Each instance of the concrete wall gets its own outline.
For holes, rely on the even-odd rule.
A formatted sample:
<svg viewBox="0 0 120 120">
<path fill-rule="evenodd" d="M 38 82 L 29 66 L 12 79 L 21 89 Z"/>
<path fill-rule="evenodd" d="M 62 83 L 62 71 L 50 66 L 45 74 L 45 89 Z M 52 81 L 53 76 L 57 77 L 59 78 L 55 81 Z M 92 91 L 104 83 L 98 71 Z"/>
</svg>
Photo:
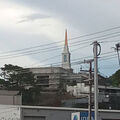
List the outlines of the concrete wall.
<svg viewBox="0 0 120 120">
<path fill-rule="evenodd" d="M 38 75 L 39 76 L 48 76 L 49 78 L 48 77 L 49 81 L 49 82 L 45 84 L 40 83 L 37 85 L 44 87 L 46 89 L 53 90 L 57 90 L 59 83 L 62 78 L 61 79 L 61 74 L 66 74 L 66 75 L 70 72 L 60 67 L 41 67 L 39 68 L 30 68 L 30 70 L 35 76 L 36 79 Z"/>
<path fill-rule="evenodd" d="M 22 103 L 22 96 L 20 95 L 16 95 L 20 92 L 18 91 L 12 91 L 4 90 L 0 90 L 0 104 L 9 105 L 21 105 Z"/>
<path fill-rule="evenodd" d="M 64 69 L 65 68 L 57 67 L 41 67 L 39 68 L 30 68 L 30 71 L 35 74 L 38 74 L 36 73 L 40 74 L 41 73 L 42 74 L 47 73 L 45 74 L 56 73 L 68 73 L 70 72 Z"/>
<path fill-rule="evenodd" d="M 0 105 L 0 120 L 14 120 L 12 119 L 17 120 L 71 120 L 71 114 L 77 112 L 83 112 L 87 111 L 87 109 L 71 108 L 54 107 L 46 107 L 30 106 L 21 106 L 5 105 Z M 120 120 L 120 110 L 99 110 L 99 119 L 97 120 Z M 85 118 L 84 120 L 86 120 Z"/>
<path fill-rule="evenodd" d="M 0 95 L 0 104 L 4 104 L 7 105 L 5 104 L 10 105 L 21 105 L 22 104 L 22 100 L 21 96 L 17 95 L 19 96 L 14 96 L 10 95 L 12 96 L 4 95 Z"/>
<path fill-rule="evenodd" d="M 22 107 L 22 120 L 71 120 L 71 114 L 74 112 L 82 112 L 87 111 L 86 109 L 70 108 L 60 108 L 52 107 L 54 108 L 50 107 Z M 120 111 L 114 110 L 100 110 L 99 113 L 99 120 L 120 120 Z"/>
</svg>

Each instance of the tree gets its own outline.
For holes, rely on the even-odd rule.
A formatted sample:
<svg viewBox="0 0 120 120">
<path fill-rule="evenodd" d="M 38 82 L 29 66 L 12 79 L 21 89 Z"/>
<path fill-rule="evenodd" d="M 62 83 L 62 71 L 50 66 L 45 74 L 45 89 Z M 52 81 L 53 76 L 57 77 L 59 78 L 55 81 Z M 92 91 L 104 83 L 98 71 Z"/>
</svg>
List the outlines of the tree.
<svg viewBox="0 0 120 120">
<path fill-rule="evenodd" d="M 34 75 L 32 74 L 33 73 L 28 70 L 30 69 L 25 69 L 21 67 L 15 65 L 7 64 L 9 65 L 5 64 L 4 67 L 1 68 L 2 72 L 2 74 L 4 77 L 4 78 L 7 82 L 8 83 L 9 83 L 7 87 L 9 90 L 9 88 L 12 89 L 16 89 L 20 90 L 20 89 L 25 87 L 25 85 L 29 85 L 33 86 L 34 84 Z"/>
<path fill-rule="evenodd" d="M 21 93 L 22 95 L 22 103 L 25 105 L 37 105 L 39 104 L 40 88 L 40 87 L 35 84 L 34 76 L 32 72 L 29 71 L 29 69 L 25 69 L 19 66 L 14 65 L 10 64 L 5 64 L 4 67 L 1 68 L 3 77 L 5 78 L 0 80 L 0 84 L 4 86 L 3 88 L 6 88 L 8 90 L 18 90 L 20 95 Z M 26 89 L 26 86 L 30 86 L 30 87 Z"/>
<path fill-rule="evenodd" d="M 40 97 L 40 90 L 41 90 L 39 86 L 35 86 L 29 89 L 24 89 L 22 94 L 23 100 L 23 104 L 26 105 L 39 105 Z"/>
<path fill-rule="evenodd" d="M 120 70 L 117 71 L 111 76 L 109 78 L 111 81 L 112 85 L 116 87 L 120 87 Z"/>
</svg>

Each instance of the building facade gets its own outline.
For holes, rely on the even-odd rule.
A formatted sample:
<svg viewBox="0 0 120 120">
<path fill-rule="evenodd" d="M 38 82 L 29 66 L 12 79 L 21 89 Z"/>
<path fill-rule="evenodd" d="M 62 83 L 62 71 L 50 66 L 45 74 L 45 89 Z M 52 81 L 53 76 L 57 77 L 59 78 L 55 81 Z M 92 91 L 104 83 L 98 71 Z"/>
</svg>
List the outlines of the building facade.
<svg viewBox="0 0 120 120">
<path fill-rule="evenodd" d="M 87 79 L 85 78 L 88 77 L 80 74 L 74 73 L 72 68 L 71 67 L 71 61 L 70 59 L 71 55 L 69 51 L 67 35 L 67 29 L 65 32 L 65 41 L 64 48 L 62 54 L 62 63 L 61 67 L 45 67 L 33 68 L 29 68 L 31 72 L 35 75 L 36 83 L 38 85 L 44 89 L 45 90 L 51 91 L 55 91 L 59 89 L 60 84 L 63 84 L 63 88 L 64 86 L 65 88 L 66 84 L 74 84 L 80 82 L 82 82 L 83 79 Z"/>
<path fill-rule="evenodd" d="M 63 87 L 66 87 L 66 85 L 73 85 L 71 86 L 78 84 L 76 83 L 81 83 L 85 80 L 89 78 L 89 74 L 85 72 L 74 73 L 72 68 L 71 67 L 71 55 L 69 50 L 67 34 L 67 29 L 65 32 L 65 39 L 64 48 L 62 54 L 62 62 L 61 67 L 51 67 L 53 66 L 47 67 L 30 68 L 29 68 L 31 72 L 35 75 L 36 83 L 38 85 L 44 89 L 45 90 L 51 91 L 55 91 L 59 89 L 60 84 L 63 84 Z M 100 76 L 99 77 L 99 82 L 100 84 L 104 84 L 104 86 L 106 82 L 104 77 Z"/>
<path fill-rule="evenodd" d="M 83 76 L 80 74 L 73 73 L 73 72 L 67 69 L 65 69 L 61 67 L 42 67 L 38 68 L 30 68 L 30 72 L 31 70 L 32 72 L 35 76 L 36 82 L 36 84 L 43 88 L 45 90 L 50 90 L 52 91 L 57 90 L 60 84 L 65 84 L 62 86 L 66 86 L 67 84 L 72 85 L 76 84 L 78 82 L 82 82 L 85 78 L 86 80 L 85 76 Z"/>
<path fill-rule="evenodd" d="M 53 107 L 25 107 L 23 106 L 21 110 L 22 110 L 22 118 L 20 119 L 25 120 L 73 120 L 72 118 L 72 114 L 78 112 L 76 113 L 81 112 L 87 113 L 88 111 L 88 109 L 73 108 L 69 108 Z M 99 119 L 97 120 L 120 120 L 120 111 L 118 110 L 99 110 L 99 114 L 98 112 L 99 117 L 98 117 Z M 81 117 L 81 120 L 88 120 L 88 119 L 85 115 L 82 119 Z M 94 119 L 95 118 L 91 119 L 94 120 Z"/>
</svg>

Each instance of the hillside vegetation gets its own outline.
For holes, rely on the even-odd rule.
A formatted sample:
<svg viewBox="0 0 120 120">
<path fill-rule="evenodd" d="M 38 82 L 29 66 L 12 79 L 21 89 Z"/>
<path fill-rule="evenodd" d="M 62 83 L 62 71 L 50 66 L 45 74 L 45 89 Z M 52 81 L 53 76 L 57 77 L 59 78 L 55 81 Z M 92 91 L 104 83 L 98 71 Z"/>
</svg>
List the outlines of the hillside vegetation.
<svg viewBox="0 0 120 120">
<path fill-rule="evenodd" d="M 120 87 L 120 70 L 117 71 L 111 76 L 109 78 L 112 84 L 112 86 L 116 87 Z"/>
</svg>

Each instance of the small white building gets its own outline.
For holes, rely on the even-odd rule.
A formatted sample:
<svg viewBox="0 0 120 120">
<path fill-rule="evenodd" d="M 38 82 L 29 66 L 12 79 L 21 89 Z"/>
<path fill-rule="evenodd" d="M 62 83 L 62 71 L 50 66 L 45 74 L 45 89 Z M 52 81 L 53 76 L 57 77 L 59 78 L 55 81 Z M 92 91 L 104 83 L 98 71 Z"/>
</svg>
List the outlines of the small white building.
<svg viewBox="0 0 120 120">
<path fill-rule="evenodd" d="M 76 97 L 84 96 L 86 96 L 84 95 L 89 93 L 89 86 L 86 86 L 85 83 L 77 83 L 77 85 L 73 86 L 68 86 L 67 84 L 67 92 L 68 92 L 72 95 Z M 93 92 L 93 87 L 92 90 Z"/>
</svg>

